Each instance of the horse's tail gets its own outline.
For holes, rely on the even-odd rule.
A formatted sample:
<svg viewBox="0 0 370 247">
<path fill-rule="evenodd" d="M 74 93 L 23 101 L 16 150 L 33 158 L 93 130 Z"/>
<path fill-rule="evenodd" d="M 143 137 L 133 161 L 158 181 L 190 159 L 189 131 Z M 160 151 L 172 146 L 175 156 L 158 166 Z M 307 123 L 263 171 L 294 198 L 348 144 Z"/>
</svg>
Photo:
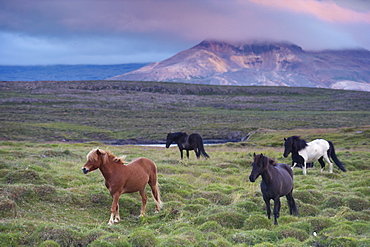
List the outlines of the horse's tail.
<svg viewBox="0 0 370 247">
<path fill-rule="evenodd" d="M 292 196 L 292 201 L 290 211 L 291 209 L 292 215 L 298 215 L 298 210 L 294 199 Z"/>
<path fill-rule="evenodd" d="M 156 203 L 157 212 L 158 210 L 162 208 L 163 204 L 163 202 L 161 200 L 159 185 L 158 180 L 155 185 L 152 186 L 152 195 Z"/>
<path fill-rule="evenodd" d="M 155 200 L 156 206 L 156 212 L 157 212 L 161 209 L 163 204 L 161 200 L 161 198 L 159 186 L 157 172 L 157 168 L 154 162 L 150 160 L 151 161 L 152 171 L 150 177 L 149 185 L 150 185 L 153 198 Z"/>
<path fill-rule="evenodd" d="M 346 168 L 344 167 L 344 163 L 340 162 L 335 153 L 335 151 L 334 146 L 332 142 L 328 141 L 329 145 L 328 156 L 332 158 L 334 162 L 342 171 L 346 172 Z"/>
<path fill-rule="evenodd" d="M 203 141 L 201 137 L 199 137 L 198 139 L 197 137 L 198 147 L 198 148 L 200 152 L 204 157 L 209 158 L 211 157 L 205 152 Z"/>
</svg>

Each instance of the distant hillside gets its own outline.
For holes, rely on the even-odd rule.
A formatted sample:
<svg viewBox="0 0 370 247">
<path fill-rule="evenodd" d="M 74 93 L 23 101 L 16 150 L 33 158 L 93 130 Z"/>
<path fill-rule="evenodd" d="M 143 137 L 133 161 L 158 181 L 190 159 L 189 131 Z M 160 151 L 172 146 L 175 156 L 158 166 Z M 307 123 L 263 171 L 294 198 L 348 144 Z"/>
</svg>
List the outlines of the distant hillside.
<svg viewBox="0 0 370 247">
<path fill-rule="evenodd" d="M 149 64 L 134 71 L 108 78 L 108 80 L 164 81 L 222 85 L 259 85 L 313 87 L 343 89 L 370 91 L 370 51 L 358 49 L 354 50 L 305 51 L 299 46 L 288 43 L 257 42 L 253 43 L 230 43 L 215 41 L 204 41 L 190 49 L 181 52 L 163 61 Z"/>
<path fill-rule="evenodd" d="M 136 64 L 129 64 L 107 65 L 58 65 L 36 66 L 0 66 L 0 81 L 63 81 L 86 80 L 102 80 L 108 77 L 116 75 L 119 73 L 126 73 L 138 69 L 148 64 L 146 63 L 138 63 Z"/>
</svg>

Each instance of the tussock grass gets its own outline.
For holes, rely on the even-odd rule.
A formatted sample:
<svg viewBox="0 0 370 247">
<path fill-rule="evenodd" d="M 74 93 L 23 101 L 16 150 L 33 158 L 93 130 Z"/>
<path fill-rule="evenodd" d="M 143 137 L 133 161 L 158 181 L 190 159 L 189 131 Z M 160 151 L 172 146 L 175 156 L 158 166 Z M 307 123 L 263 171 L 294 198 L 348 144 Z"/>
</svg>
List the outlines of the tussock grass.
<svg viewBox="0 0 370 247">
<path fill-rule="evenodd" d="M 344 173 L 334 166 L 334 174 L 321 173 L 318 163 L 303 177 L 301 169 L 295 169 L 295 188 L 293 193 L 299 210 L 299 216 L 290 216 L 286 200 L 282 198 L 281 216 L 277 227 L 266 217 L 263 200 L 258 183 L 250 183 L 248 179 L 253 153 L 263 153 L 281 162 L 290 163 L 290 158 L 282 158 L 282 139 L 294 131 L 259 131 L 244 143 L 205 146 L 211 159 L 196 159 L 192 152 L 190 159 L 180 160 L 177 147 L 168 148 L 135 146 L 112 146 L 94 142 L 77 144 L 65 143 L 23 142 L 0 141 L 1 170 L 0 191 L 1 243 L 8 246 L 202 246 L 365 246 L 369 244 L 370 221 L 369 166 L 368 144 L 358 144 L 367 142 L 366 128 L 362 127 L 362 134 L 356 128 L 344 131 L 340 129 L 317 130 L 323 136 L 336 140 L 335 145 L 339 159 L 347 164 L 348 172 Z M 111 200 L 100 171 L 85 175 L 80 170 L 89 151 L 99 146 L 117 155 L 126 154 L 128 160 L 141 156 L 149 157 L 157 163 L 164 208 L 159 214 L 154 214 L 155 205 L 147 188 L 149 198 L 146 216 L 139 218 L 141 202 L 138 193 L 122 195 L 120 202 L 121 222 L 110 227 L 107 225 Z M 314 137 L 316 129 L 302 131 L 308 136 Z M 348 145 L 348 140 L 353 140 L 356 145 Z M 280 141 L 280 148 L 276 143 Z"/>
<path fill-rule="evenodd" d="M 61 82 L 0 82 L 0 119 L 1 123 L 0 135 L 2 140 L 55 141 L 86 141 L 97 140 L 101 142 L 113 144 L 163 141 L 168 132 L 174 131 L 199 132 L 206 139 L 240 140 L 248 134 L 260 129 L 280 130 L 346 127 L 345 132 L 349 132 L 359 126 L 368 125 L 370 121 L 370 92 L 363 92 L 310 88 L 218 86 L 152 82 L 91 81 L 65 81 Z M 273 147 L 280 146 L 280 140 L 267 144 Z M 348 140 L 348 147 L 357 140 L 355 136 Z M 369 130 L 365 134 L 369 136 Z"/>
</svg>

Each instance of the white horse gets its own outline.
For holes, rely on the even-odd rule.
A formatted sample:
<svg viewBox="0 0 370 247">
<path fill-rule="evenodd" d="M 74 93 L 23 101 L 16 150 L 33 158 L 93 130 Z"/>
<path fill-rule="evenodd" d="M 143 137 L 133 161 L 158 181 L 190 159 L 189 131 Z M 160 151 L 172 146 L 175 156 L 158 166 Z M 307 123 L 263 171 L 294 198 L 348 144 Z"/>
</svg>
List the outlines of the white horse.
<svg viewBox="0 0 370 247">
<path fill-rule="evenodd" d="M 306 141 L 302 139 L 298 136 L 292 136 L 283 140 L 285 140 L 284 147 L 284 157 L 288 157 L 289 153 L 292 153 L 293 164 L 292 168 L 294 168 L 297 163 L 302 165 L 303 170 L 303 174 L 306 175 L 306 164 L 311 162 L 318 161 L 321 165 L 321 172 L 323 172 L 325 168 L 325 164 L 323 158 L 330 166 L 330 173 L 334 172 L 333 171 L 333 164 L 330 159 L 331 157 L 334 162 L 341 170 L 345 172 L 346 170 L 343 163 L 339 161 L 335 153 L 334 147 L 332 142 L 322 139 L 317 139 L 307 143 Z"/>
</svg>

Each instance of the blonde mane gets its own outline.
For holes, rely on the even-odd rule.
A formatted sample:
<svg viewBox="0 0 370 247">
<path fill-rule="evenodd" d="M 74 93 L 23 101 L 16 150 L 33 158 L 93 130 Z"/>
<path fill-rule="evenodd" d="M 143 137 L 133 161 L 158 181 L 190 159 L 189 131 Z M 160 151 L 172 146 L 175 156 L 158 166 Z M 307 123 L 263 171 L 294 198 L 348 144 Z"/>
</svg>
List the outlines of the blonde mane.
<svg viewBox="0 0 370 247">
<path fill-rule="evenodd" d="M 103 158 L 103 162 L 107 164 L 108 158 L 111 158 L 114 162 L 123 164 L 127 163 L 129 163 L 124 160 L 127 157 L 124 155 L 120 157 L 117 157 L 109 151 L 107 150 L 105 151 L 98 148 L 91 150 L 87 155 L 87 160 L 88 160 L 93 162 L 98 160 L 98 156 L 97 152 L 99 151 L 100 153 L 104 155 Z"/>
</svg>

